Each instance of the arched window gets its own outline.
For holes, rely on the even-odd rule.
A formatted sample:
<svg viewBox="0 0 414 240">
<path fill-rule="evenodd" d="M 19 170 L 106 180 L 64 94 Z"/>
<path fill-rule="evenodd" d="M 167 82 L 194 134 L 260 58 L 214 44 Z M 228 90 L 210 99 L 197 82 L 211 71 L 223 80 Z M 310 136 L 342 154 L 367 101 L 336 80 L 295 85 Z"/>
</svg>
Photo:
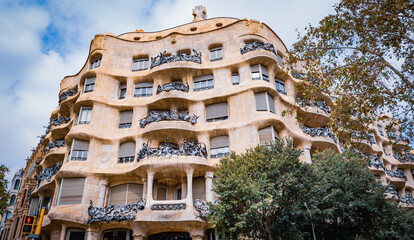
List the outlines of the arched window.
<svg viewBox="0 0 414 240">
<path fill-rule="evenodd" d="M 11 204 L 9 205 L 14 205 L 16 200 L 16 195 L 12 195 L 9 202 Z"/>
<path fill-rule="evenodd" d="M 20 179 L 18 179 L 15 181 L 14 188 L 12 189 L 17 190 L 18 190 L 20 186 Z"/>
</svg>

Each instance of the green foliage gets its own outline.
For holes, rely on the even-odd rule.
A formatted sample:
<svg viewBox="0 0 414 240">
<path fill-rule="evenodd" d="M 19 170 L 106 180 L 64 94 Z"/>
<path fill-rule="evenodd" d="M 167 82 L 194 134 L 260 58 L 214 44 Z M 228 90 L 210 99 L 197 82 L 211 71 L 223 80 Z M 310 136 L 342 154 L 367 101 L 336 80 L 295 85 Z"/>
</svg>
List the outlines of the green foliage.
<svg viewBox="0 0 414 240">
<path fill-rule="evenodd" d="M 240 235 L 248 239 L 312 239 L 312 222 L 315 230 L 317 239 L 409 239 L 414 238 L 414 218 L 412 214 L 397 206 L 387 202 L 383 196 L 384 188 L 378 185 L 374 178 L 365 165 L 363 160 L 359 159 L 350 152 L 338 154 L 331 150 L 313 154 L 314 165 L 299 162 L 300 151 L 288 140 L 278 140 L 268 147 L 256 147 L 241 155 L 232 154 L 228 157 L 221 160 L 216 173 L 218 178 L 214 181 L 214 190 L 219 196 L 217 204 L 211 206 L 210 223 L 223 238 L 230 239 L 235 239 Z M 309 211 L 305 208 L 305 203 L 309 207 Z"/>
<path fill-rule="evenodd" d="M 1 164 L 0 167 L 0 215 L 2 215 L 7 207 L 9 206 L 8 202 L 10 197 L 8 192 L 7 189 L 8 180 L 6 179 L 5 178 L 5 174 L 10 171 L 9 170 L 5 165 Z"/>
</svg>

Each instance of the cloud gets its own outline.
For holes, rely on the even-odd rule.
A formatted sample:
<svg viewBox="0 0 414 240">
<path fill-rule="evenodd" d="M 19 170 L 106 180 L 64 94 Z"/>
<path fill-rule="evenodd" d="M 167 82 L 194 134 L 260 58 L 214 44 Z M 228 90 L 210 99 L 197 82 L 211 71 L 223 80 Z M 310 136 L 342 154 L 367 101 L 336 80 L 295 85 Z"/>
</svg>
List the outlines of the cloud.
<svg viewBox="0 0 414 240">
<path fill-rule="evenodd" d="M 111 1 L 107 0 L 95 1 L 39 1 L 7 1 L 0 1 L 0 56 L 0 110 L 3 114 L 0 119 L 0 133 L 2 137 L 0 146 L 1 158 L 0 162 L 10 167 L 12 172 L 6 178 L 11 179 L 17 170 L 25 166 L 25 158 L 31 155 L 31 150 L 39 142 L 36 137 L 44 133 L 43 125 L 47 125 L 51 112 L 58 106 L 58 94 L 60 81 L 65 76 L 77 73 L 84 64 L 88 55 L 89 45 L 95 34 L 111 32 L 116 35 L 141 29 L 148 31 L 158 31 L 192 21 L 192 10 L 195 5 L 206 5 L 209 18 L 221 16 L 254 19 L 264 22 L 272 28 L 289 47 L 296 38 L 295 28 L 303 29 L 309 22 L 315 24 L 324 16 L 333 11 L 332 5 L 338 1 L 314 0 L 311 5 L 307 0 L 275 1 L 255 1 L 243 0 L 235 1 L 204 0 L 200 1 L 182 0 L 131 1 L 127 0 Z"/>
</svg>

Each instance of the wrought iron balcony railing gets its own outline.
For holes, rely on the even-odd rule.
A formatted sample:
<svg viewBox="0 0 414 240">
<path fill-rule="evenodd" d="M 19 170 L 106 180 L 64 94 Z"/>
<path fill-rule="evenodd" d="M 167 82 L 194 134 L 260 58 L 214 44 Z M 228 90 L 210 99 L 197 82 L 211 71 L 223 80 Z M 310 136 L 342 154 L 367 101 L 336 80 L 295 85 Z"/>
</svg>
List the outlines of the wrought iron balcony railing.
<svg viewBox="0 0 414 240">
<path fill-rule="evenodd" d="M 291 74 L 293 77 L 301 80 L 305 80 L 307 78 L 307 74 L 305 73 L 301 73 L 293 70 L 292 69 Z M 315 84 L 319 86 L 322 84 L 318 81 L 319 80 L 313 77 L 310 77 L 309 80 L 310 81 L 315 83 Z"/>
<path fill-rule="evenodd" d="M 69 90 L 64 92 L 60 95 L 59 102 L 60 103 L 64 100 L 70 96 L 72 96 L 78 93 L 78 91 L 76 90 Z"/>
<path fill-rule="evenodd" d="M 88 214 L 89 218 L 85 222 L 84 224 L 87 225 L 94 222 L 99 222 L 103 221 L 108 222 L 118 222 L 132 220 L 136 218 L 137 213 L 145 208 L 145 200 L 139 200 L 138 202 L 129 204 L 124 206 L 117 206 L 113 204 L 109 204 L 108 206 L 104 207 L 93 207 L 92 199 L 90 201 L 90 205 L 88 208 Z"/>
<path fill-rule="evenodd" d="M 316 136 L 328 137 L 335 141 L 336 143 L 336 139 L 330 128 L 326 126 L 324 127 L 311 128 L 304 125 L 301 125 L 301 127 L 302 131 L 308 134 L 313 137 Z"/>
<path fill-rule="evenodd" d="M 355 148 L 351 149 L 351 151 L 361 157 L 366 159 L 368 166 L 377 168 L 378 169 L 382 168 L 380 169 L 386 170 L 386 169 L 383 163 L 379 158 L 377 155 L 373 154 L 366 154 Z"/>
<path fill-rule="evenodd" d="M 193 203 L 195 210 L 200 214 L 196 217 L 205 218 L 210 214 L 210 208 L 206 201 L 200 200 L 201 199 L 196 199 Z"/>
<path fill-rule="evenodd" d="M 158 94 L 162 92 L 162 91 L 166 91 L 167 92 L 171 90 L 183 91 L 184 92 L 189 92 L 189 84 L 187 83 L 177 82 L 173 82 L 171 83 L 167 83 L 162 85 L 158 85 L 156 94 Z"/>
<path fill-rule="evenodd" d="M 70 121 L 70 118 L 65 117 L 61 116 L 54 118 L 51 122 L 50 124 L 54 126 L 56 126 L 66 123 Z"/>
<path fill-rule="evenodd" d="M 55 148 L 66 147 L 66 143 L 63 139 L 61 140 L 53 140 L 50 142 L 48 144 L 45 149 L 46 152 L 50 150 L 51 149 Z"/>
<path fill-rule="evenodd" d="M 182 61 L 193 62 L 200 64 L 202 63 L 201 56 L 201 52 L 197 52 L 196 50 L 192 49 L 192 55 L 190 54 L 185 54 L 181 52 L 181 50 L 175 55 L 166 56 L 166 50 L 162 53 L 155 57 L 151 57 L 151 63 L 150 67 L 151 69 L 157 66 L 159 66 L 166 63 Z"/>
<path fill-rule="evenodd" d="M 305 107 L 316 107 L 324 111 L 328 114 L 332 113 L 331 112 L 331 111 L 327 105 L 325 101 L 322 100 L 320 101 L 306 100 L 302 98 L 298 97 L 296 97 L 296 102 L 300 105 L 298 106 Z"/>
<path fill-rule="evenodd" d="M 137 162 L 144 158 L 152 156 L 160 157 L 169 156 L 167 157 L 174 156 L 198 156 L 202 157 L 207 158 L 207 151 L 206 147 L 204 143 L 197 142 L 191 139 L 185 139 L 183 143 L 179 145 L 176 145 L 170 142 L 168 138 L 166 138 L 164 143 L 159 146 L 160 147 L 151 148 L 151 144 L 152 140 L 148 140 L 148 142 L 143 144 L 143 146 L 139 152 L 137 158 Z"/>
<path fill-rule="evenodd" d="M 391 169 L 386 169 L 387 176 L 388 174 L 389 176 L 403 179 L 406 181 L 407 181 L 407 177 L 403 170 L 398 168 L 394 171 L 390 170 Z"/>
<path fill-rule="evenodd" d="M 37 188 L 42 180 L 46 179 L 47 183 L 48 182 L 50 181 L 52 176 L 56 175 L 56 174 L 60 169 L 62 165 L 61 163 L 57 163 L 55 167 L 48 168 L 43 170 L 37 177 L 36 175 L 37 183 L 36 188 Z"/>
<path fill-rule="evenodd" d="M 408 151 L 404 153 L 399 152 L 395 150 L 393 150 L 393 152 L 394 158 L 401 162 L 414 162 L 414 154 Z"/>
<path fill-rule="evenodd" d="M 407 192 L 403 195 L 400 195 L 398 191 L 395 186 L 391 185 L 388 185 L 388 189 L 387 187 L 386 192 L 387 192 L 391 194 L 396 195 L 399 201 L 406 204 L 413 205 L 414 203 L 414 198 L 412 194 L 413 193 Z"/>
<path fill-rule="evenodd" d="M 163 120 L 172 121 L 184 121 L 189 122 L 192 124 L 196 124 L 197 122 L 198 116 L 194 114 L 190 116 L 187 110 L 186 113 L 180 113 L 175 110 L 171 110 L 173 111 L 158 112 L 154 111 L 149 111 L 148 116 L 140 120 L 140 127 L 144 129 L 146 125 L 153 122 L 158 122 Z"/>
<path fill-rule="evenodd" d="M 151 210 L 156 211 L 173 210 L 182 210 L 186 209 L 186 204 L 182 203 L 178 204 L 155 204 L 151 206 Z"/>
<path fill-rule="evenodd" d="M 255 42 L 245 43 L 245 44 L 243 48 L 240 48 L 241 53 L 242 55 L 248 52 L 256 50 L 264 50 L 272 52 L 276 55 L 277 55 L 276 51 L 273 45 L 273 44 L 268 43 L 264 43 L 257 41 L 253 41 Z"/>
</svg>

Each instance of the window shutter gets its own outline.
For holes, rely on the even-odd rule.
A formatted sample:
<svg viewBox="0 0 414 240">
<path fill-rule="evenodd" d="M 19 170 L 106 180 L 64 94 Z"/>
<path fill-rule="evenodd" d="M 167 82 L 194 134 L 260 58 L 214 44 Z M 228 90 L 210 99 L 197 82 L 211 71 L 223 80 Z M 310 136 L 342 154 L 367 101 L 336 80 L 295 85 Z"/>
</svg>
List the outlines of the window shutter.
<svg viewBox="0 0 414 240">
<path fill-rule="evenodd" d="M 127 87 L 127 85 L 125 84 L 121 84 L 120 87 L 120 89 L 126 89 Z"/>
<path fill-rule="evenodd" d="M 59 205 L 74 204 L 80 204 L 82 201 L 83 192 L 84 188 L 85 178 L 65 178 L 63 179 L 62 179 L 60 196 L 59 201 Z"/>
<path fill-rule="evenodd" d="M 281 57 L 278 53 L 277 55 L 277 59 L 279 64 L 282 68 L 284 67 L 283 60 L 282 55 Z"/>
<path fill-rule="evenodd" d="M 194 83 L 207 80 L 211 80 L 213 79 L 213 75 L 202 75 L 204 76 L 200 76 L 193 79 L 193 81 Z"/>
<path fill-rule="evenodd" d="M 256 108 L 257 111 L 267 111 L 267 105 L 266 101 L 267 101 L 266 97 L 266 93 L 264 92 L 260 93 L 257 93 L 255 94 Z"/>
<path fill-rule="evenodd" d="M 193 179 L 193 200 L 200 199 L 205 200 L 205 182 L 204 177 L 196 177 L 194 178 Z"/>
<path fill-rule="evenodd" d="M 73 141 L 73 150 L 79 150 L 88 151 L 89 146 L 89 142 L 87 141 L 75 139 Z"/>
<path fill-rule="evenodd" d="M 278 134 L 273 127 L 274 126 L 269 126 L 271 127 L 264 128 L 259 130 L 259 137 L 260 145 L 265 145 L 269 143 L 277 138 L 277 139 L 279 138 Z"/>
<path fill-rule="evenodd" d="M 274 99 L 271 95 L 267 93 L 266 96 L 267 94 L 268 105 L 269 103 L 269 111 L 273 113 L 277 112 L 275 110 L 275 108 Z"/>
<path fill-rule="evenodd" d="M 128 123 L 132 123 L 133 113 L 133 111 L 122 111 L 124 112 L 120 112 L 120 122 L 118 123 L 123 124 Z"/>
<path fill-rule="evenodd" d="M 123 206 L 126 205 L 127 184 L 120 184 L 122 185 L 115 186 L 111 188 L 110 195 L 109 203 L 112 204 L 119 206 Z"/>
<path fill-rule="evenodd" d="M 119 156 L 120 158 L 125 157 L 135 156 L 135 142 L 125 142 L 120 145 Z"/>
<path fill-rule="evenodd" d="M 220 48 L 216 50 L 216 55 L 217 53 L 216 57 L 217 55 L 217 59 L 222 59 L 223 57 L 223 48 Z"/>
<path fill-rule="evenodd" d="M 132 70 L 138 70 L 138 67 L 139 63 L 138 59 L 135 59 L 133 62 L 132 66 Z"/>
<path fill-rule="evenodd" d="M 220 136 L 214 137 L 210 139 L 210 149 L 226 147 L 230 146 L 229 145 L 229 139 L 227 135 L 223 135 L 225 136 Z"/>
<path fill-rule="evenodd" d="M 268 68 L 266 66 L 262 65 L 260 65 L 261 69 L 262 76 L 263 75 L 269 76 Z"/>
<path fill-rule="evenodd" d="M 131 204 L 133 202 L 138 202 L 141 198 L 142 200 L 143 192 L 143 185 L 141 184 L 134 184 L 130 183 L 128 187 L 127 204 Z"/>
<path fill-rule="evenodd" d="M 206 119 L 212 119 L 216 118 L 227 117 L 228 115 L 228 107 L 227 102 L 223 102 L 223 103 L 212 104 L 207 106 L 206 109 Z"/>
<path fill-rule="evenodd" d="M 86 78 L 85 85 L 94 84 L 96 80 L 96 77 L 92 77 L 94 78 Z"/>
<path fill-rule="evenodd" d="M 141 83 L 137 83 L 135 84 L 135 88 L 151 87 L 153 86 L 153 82 L 143 82 Z"/>
<path fill-rule="evenodd" d="M 252 73 L 255 72 L 259 72 L 259 70 L 260 72 L 259 67 L 261 65 L 257 64 L 256 65 L 252 65 L 251 67 L 251 71 Z"/>
</svg>

